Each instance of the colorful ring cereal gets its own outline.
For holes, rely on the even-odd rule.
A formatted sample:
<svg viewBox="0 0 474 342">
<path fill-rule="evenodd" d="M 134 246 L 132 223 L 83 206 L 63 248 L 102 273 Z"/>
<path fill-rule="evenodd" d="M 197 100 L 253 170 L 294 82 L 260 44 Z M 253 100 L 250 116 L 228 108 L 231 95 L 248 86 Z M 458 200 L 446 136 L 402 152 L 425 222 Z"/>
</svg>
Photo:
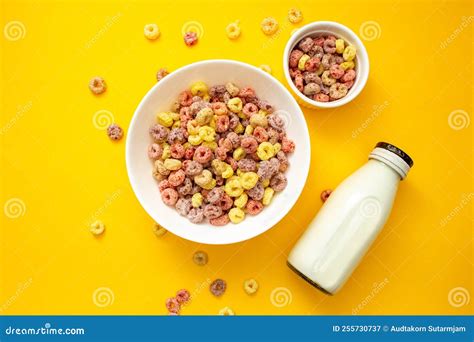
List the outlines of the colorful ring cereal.
<svg viewBox="0 0 474 342">
<path fill-rule="evenodd" d="M 201 266 L 206 265 L 208 262 L 208 255 L 206 252 L 202 251 L 196 251 L 193 255 L 193 262 L 198 265 Z"/>
<path fill-rule="evenodd" d="M 227 287 L 227 285 L 225 281 L 221 279 L 215 279 L 210 285 L 210 291 L 214 296 L 218 297 L 222 296 L 225 292 Z"/>
<path fill-rule="evenodd" d="M 209 86 L 202 82 L 195 82 L 187 89 L 181 92 L 169 111 L 158 112 L 155 123 L 148 129 L 152 140 L 146 152 L 153 163 L 153 176 L 159 181 L 158 189 L 165 204 L 174 207 L 179 214 L 186 217 L 194 224 L 206 221 L 215 226 L 223 226 L 231 222 L 237 224 L 244 220 L 247 214 L 255 215 L 261 212 L 265 206 L 270 205 L 275 192 L 282 191 L 286 185 L 286 178 L 283 173 L 289 167 L 287 154 L 292 153 L 295 147 L 294 142 L 286 136 L 284 119 L 280 117 L 271 104 L 259 98 L 251 87 L 240 87 L 230 82 L 224 85 Z M 323 87 L 321 78 L 314 71 L 305 71 L 305 79 L 314 81 L 307 83 Z M 309 49 L 316 44 L 312 41 L 303 48 Z M 351 75 L 344 70 L 344 75 L 350 79 Z M 329 86 L 326 90 L 329 97 L 331 90 Z M 302 79 L 304 74 L 298 70 Z M 314 95 L 321 95 L 313 90 Z"/>
<path fill-rule="evenodd" d="M 105 81 L 102 77 L 96 76 L 91 79 L 89 83 L 89 88 L 91 91 L 93 93 L 97 95 L 104 93 L 107 89 L 107 85 Z"/>
<path fill-rule="evenodd" d="M 356 48 L 345 41 L 332 35 L 318 35 L 316 36 L 308 36 L 301 39 L 290 53 L 288 63 L 290 76 L 296 88 L 307 97 L 318 102 L 326 102 L 339 100 L 347 95 L 349 90 L 352 86 L 356 77 L 355 66 Z"/>
<path fill-rule="evenodd" d="M 158 38 L 160 35 L 160 31 L 157 25 L 155 24 L 146 24 L 144 28 L 144 34 L 146 38 L 150 40 L 154 40 Z"/>
<path fill-rule="evenodd" d="M 258 282 L 254 279 L 247 279 L 249 280 L 245 280 L 243 285 L 244 289 L 244 290 L 247 294 L 251 295 L 256 293 L 259 287 Z"/>
<path fill-rule="evenodd" d="M 290 8 L 290 10 L 288 12 L 288 19 L 291 23 L 295 24 L 301 22 L 303 19 L 303 15 L 301 11 L 297 8 Z"/>
<path fill-rule="evenodd" d="M 226 26 L 226 33 L 228 38 L 232 40 L 234 40 L 238 38 L 240 36 L 241 32 L 240 26 L 240 22 L 238 20 L 236 21 L 231 23 Z"/>
<path fill-rule="evenodd" d="M 266 19 L 265 17 L 261 23 L 261 29 L 263 33 L 267 35 L 271 35 L 275 33 L 278 29 L 279 26 L 277 21 L 275 18 L 271 17 L 267 17 Z"/>
</svg>

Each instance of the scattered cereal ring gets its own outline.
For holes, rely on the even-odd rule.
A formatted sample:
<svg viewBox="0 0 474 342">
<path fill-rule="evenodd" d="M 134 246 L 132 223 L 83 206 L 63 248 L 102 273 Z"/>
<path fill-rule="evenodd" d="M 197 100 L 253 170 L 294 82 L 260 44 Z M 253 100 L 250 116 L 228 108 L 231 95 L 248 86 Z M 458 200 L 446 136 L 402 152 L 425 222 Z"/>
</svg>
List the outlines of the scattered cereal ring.
<svg viewBox="0 0 474 342">
<path fill-rule="evenodd" d="M 320 197 L 322 201 L 322 202 L 326 202 L 327 198 L 328 199 L 332 192 L 333 191 L 329 189 L 325 189 L 327 190 L 322 191 Z"/>
<path fill-rule="evenodd" d="M 153 227 L 153 231 L 156 236 L 159 237 L 160 237 L 166 234 L 167 232 L 167 230 L 163 227 L 157 223 L 154 223 Z"/>
<path fill-rule="evenodd" d="M 208 262 L 208 255 L 206 252 L 202 251 L 196 251 L 193 255 L 193 262 L 198 265 L 201 266 L 206 265 Z"/>
<path fill-rule="evenodd" d="M 240 26 L 240 22 L 238 20 L 236 21 L 231 23 L 226 26 L 226 33 L 228 38 L 232 40 L 234 40 L 238 38 L 240 36 L 241 32 Z"/>
<path fill-rule="evenodd" d="M 225 306 L 227 307 L 225 307 L 220 310 L 219 311 L 219 315 L 224 316 L 231 316 L 235 315 L 234 311 L 229 307 Z"/>
<path fill-rule="evenodd" d="M 191 296 L 188 290 L 184 289 L 182 289 L 178 291 L 177 290 L 176 299 L 179 304 L 186 304 L 191 298 Z"/>
<path fill-rule="evenodd" d="M 158 38 L 160 35 L 160 31 L 157 25 L 155 24 L 146 24 L 144 28 L 144 34 L 146 38 L 150 40 L 154 40 Z"/>
<path fill-rule="evenodd" d="M 167 310 L 171 313 L 178 314 L 180 310 L 180 304 L 176 298 L 172 297 L 170 298 L 168 298 L 165 303 Z"/>
<path fill-rule="evenodd" d="M 123 135 L 123 129 L 119 126 L 116 124 L 111 124 L 107 129 L 107 134 L 110 139 L 114 141 L 118 141 L 118 140 L 122 139 Z"/>
<path fill-rule="evenodd" d="M 301 22 L 303 19 L 303 15 L 300 9 L 296 8 L 290 8 L 288 12 L 288 19 L 291 23 L 295 24 Z"/>
<path fill-rule="evenodd" d="M 91 91 L 93 93 L 97 95 L 104 93 L 107 89 L 107 86 L 105 81 L 102 77 L 96 76 L 91 79 L 89 83 L 89 88 Z"/>
<path fill-rule="evenodd" d="M 225 293 L 226 289 L 227 286 L 225 281 L 221 279 L 215 279 L 210 285 L 210 291 L 214 296 L 219 297 L 223 295 Z"/>
<path fill-rule="evenodd" d="M 263 64 L 258 67 L 263 71 L 269 73 L 267 74 L 272 74 L 272 70 L 270 66 L 265 64 Z"/>
<path fill-rule="evenodd" d="M 275 33 L 278 29 L 279 26 L 277 21 L 275 18 L 271 17 L 267 17 L 266 19 L 265 17 L 261 23 L 261 28 L 263 33 L 267 35 L 271 35 Z"/>
<path fill-rule="evenodd" d="M 158 82 L 162 79 L 169 74 L 169 73 L 166 68 L 161 68 L 161 70 L 160 68 L 156 74 L 156 78 Z"/>
<path fill-rule="evenodd" d="M 102 234 L 105 230 L 105 226 L 103 222 L 99 220 L 95 220 L 90 226 L 90 231 L 92 234 L 97 236 Z"/>
<path fill-rule="evenodd" d="M 244 290 L 247 294 L 251 295 L 256 293 L 259 287 L 258 282 L 254 279 L 247 279 L 249 280 L 245 280 L 243 285 L 244 289 Z"/>
<path fill-rule="evenodd" d="M 190 31 L 185 33 L 183 38 L 185 43 L 188 47 L 195 45 L 198 41 L 198 37 L 197 33 L 193 31 Z"/>
</svg>

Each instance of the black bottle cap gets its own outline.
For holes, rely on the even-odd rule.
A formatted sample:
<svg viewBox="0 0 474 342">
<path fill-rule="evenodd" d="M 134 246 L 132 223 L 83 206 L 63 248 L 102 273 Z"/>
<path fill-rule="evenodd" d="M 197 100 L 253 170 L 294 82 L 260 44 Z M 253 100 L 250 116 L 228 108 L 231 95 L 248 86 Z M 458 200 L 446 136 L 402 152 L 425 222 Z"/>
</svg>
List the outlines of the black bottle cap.
<svg viewBox="0 0 474 342">
<path fill-rule="evenodd" d="M 402 159 L 408 164 L 410 168 L 412 167 L 414 163 L 411 157 L 402 150 L 395 146 L 391 144 L 384 142 L 378 142 L 375 147 L 377 148 L 381 148 L 389 151 L 395 154 Z"/>
</svg>

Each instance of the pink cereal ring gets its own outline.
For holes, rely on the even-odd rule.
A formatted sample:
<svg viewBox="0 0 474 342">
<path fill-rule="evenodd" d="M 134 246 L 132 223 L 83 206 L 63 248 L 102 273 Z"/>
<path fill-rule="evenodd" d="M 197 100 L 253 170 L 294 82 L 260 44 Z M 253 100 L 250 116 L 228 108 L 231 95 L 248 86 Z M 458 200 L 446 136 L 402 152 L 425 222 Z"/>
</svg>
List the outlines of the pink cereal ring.
<svg viewBox="0 0 474 342">
<path fill-rule="evenodd" d="M 303 55 L 304 54 L 301 50 L 295 49 L 290 53 L 289 60 L 289 65 L 291 68 L 295 68 L 298 66 L 298 62 Z"/>
<path fill-rule="evenodd" d="M 252 98 L 256 97 L 256 95 L 254 89 L 250 87 L 245 87 L 241 88 L 238 95 L 239 97 L 248 98 Z"/>
<path fill-rule="evenodd" d="M 290 76 L 293 80 L 296 76 L 301 76 L 302 74 L 301 70 L 294 68 L 290 68 L 289 71 Z"/>
<path fill-rule="evenodd" d="M 253 135 L 259 143 L 265 142 L 268 141 L 269 136 L 268 135 L 267 131 L 262 127 L 260 126 L 256 126 L 253 132 Z M 255 152 L 254 150 L 253 152 Z"/>
<path fill-rule="evenodd" d="M 242 139 L 241 144 L 241 146 L 247 154 L 255 153 L 258 147 L 258 142 L 256 138 L 250 136 Z M 258 127 L 256 128 L 260 128 L 262 127 Z"/>
<path fill-rule="evenodd" d="M 259 201 L 257 201 L 252 199 L 248 201 L 246 205 L 246 212 L 251 215 L 256 215 L 260 213 L 263 209 L 263 204 Z"/>
<path fill-rule="evenodd" d="M 258 110 L 259 110 L 257 105 L 253 103 L 246 103 L 242 110 L 244 114 L 247 118 L 249 118 L 254 114 L 258 112 Z"/>
<path fill-rule="evenodd" d="M 232 198 L 228 195 L 224 193 L 218 204 L 221 208 L 224 211 L 228 210 L 233 206 L 233 202 Z"/>
<path fill-rule="evenodd" d="M 182 144 L 178 143 L 176 143 L 172 145 L 171 144 L 170 151 L 172 158 L 179 159 L 183 158 L 183 157 L 185 153 L 185 149 Z"/>
<path fill-rule="evenodd" d="M 344 70 L 337 64 L 335 64 L 330 67 L 330 74 L 332 78 L 337 79 L 341 78 L 344 74 Z"/>
<path fill-rule="evenodd" d="M 164 191 L 164 190 L 172 187 L 168 180 L 166 179 L 162 181 L 158 184 L 158 186 L 160 193 Z"/>
<path fill-rule="evenodd" d="M 295 144 L 292 140 L 285 138 L 282 139 L 281 150 L 285 153 L 290 153 L 294 152 L 295 148 Z"/>
<path fill-rule="evenodd" d="M 184 158 L 187 160 L 192 160 L 194 155 L 194 151 L 195 151 L 193 147 L 190 147 L 186 148 L 184 155 Z"/>
<path fill-rule="evenodd" d="M 227 214 L 225 214 L 220 216 L 216 218 L 214 218 L 209 220 L 210 224 L 216 226 L 223 226 L 229 223 L 230 220 Z"/>
<path fill-rule="evenodd" d="M 219 115 L 223 115 L 227 114 L 228 110 L 226 104 L 222 102 L 215 102 L 213 103 L 212 103 L 211 107 L 215 114 L 219 116 Z"/>
<path fill-rule="evenodd" d="M 176 298 L 172 297 L 173 298 L 168 298 L 165 303 L 167 309 L 170 313 L 174 314 L 178 314 L 180 310 L 180 304 Z"/>
<path fill-rule="evenodd" d="M 161 158 L 163 151 L 163 149 L 161 145 L 154 143 L 148 147 L 148 157 L 151 159 L 157 159 Z"/>
<path fill-rule="evenodd" d="M 183 304 L 188 303 L 191 298 L 191 296 L 188 290 L 184 289 L 182 289 L 178 291 L 176 295 L 176 300 L 179 302 L 177 303 Z"/>
<path fill-rule="evenodd" d="M 186 45 L 188 46 L 192 46 L 198 43 L 198 36 L 196 32 L 192 31 L 190 31 L 185 33 L 183 38 Z"/>
<path fill-rule="evenodd" d="M 231 157 L 227 157 L 226 160 L 226 162 L 230 165 L 234 172 L 235 171 L 236 171 L 238 167 L 238 162 L 234 159 Z"/>
<path fill-rule="evenodd" d="M 171 172 L 172 173 L 168 176 L 168 180 L 172 186 L 176 187 L 180 185 L 184 182 L 184 180 L 186 177 L 185 172 L 181 169 L 179 169 L 179 170 Z"/>
<path fill-rule="evenodd" d="M 345 74 L 340 78 L 341 82 L 348 82 L 354 80 L 356 76 L 356 72 L 352 69 L 348 70 L 347 70 Z"/>
<path fill-rule="evenodd" d="M 302 92 L 304 88 L 304 79 L 302 75 L 299 75 L 295 77 L 294 82 L 297 89 Z"/>
<path fill-rule="evenodd" d="M 348 89 L 352 88 L 352 87 L 354 84 L 354 80 L 350 80 L 352 81 L 345 82 L 343 83 L 347 88 Z"/>
<path fill-rule="evenodd" d="M 229 121 L 229 116 L 225 115 L 221 115 L 217 117 L 216 124 L 216 131 L 220 133 L 226 132 L 229 128 L 230 120 Z"/>
<path fill-rule="evenodd" d="M 317 57 L 312 57 L 306 62 L 305 66 L 305 70 L 308 71 L 315 71 L 319 68 L 320 64 L 320 59 Z"/>
<path fill-rule="evenodd" d="M 218 144 L 220 146 L 227 150 L 225 151 L 230 151 L 233 147 L 231 140 L 227 138 L 220 138 Z"/>
<path fill-rule="evenodd" d="M 319 94 L 314 95 L 314 99 L 315 101 L 324 102 L 328 102 L 329 100 L 329 96 L 325 94 L 321 93 L 317 93 Z"/>
<path fill-rule="evenodd" d="M 215 149 L 215 154 L 217 158 L 218 159 L 224 161 L 227 157 L 227 153 L 229 150 L 221 146 L 220 146 Z"/>
<path fill-rule="evenodd" d="M 202 146 L 197 147 L 194 154 L 194 160 L 202 164 L 204 164 L 208 162 L 213 158 L 213 154 L 211 149 L 209 147 L 201 145 Z"/>
<path fill-rule="evenodd" d="M 216 187 L 209 191 L 209 192 L 206 198 L 207 198 L 208 202 L 212 204 L 216 204 L 216 203 L 220 202 L 224 194 L 224 189 L 221 187 Z"/>
<path fill-rule="evenodd" d="M 190 106 L 192 103 L 192 97 L 193 99 L 192 93 L 188 90 L 186 90 L 181 93 L 180 94 L 178 99 L 180 104 L 183 106 Z"/>
<path fill-rule="evenodd" d="M 325 39 L 323 36 L 319 36 L 321 37 L 314 38 L 314 44 L 318 46 L 323 47 L 323 46 Z"/>
<path fill-rule="evenodd" d="M 162 199 L 165 204 L 170 206 L 174 206 L 176 203 L 178 199 L 178 195 L 177 191 L 172 188 L 165 188 L 161 193 Z"/>
</svg>

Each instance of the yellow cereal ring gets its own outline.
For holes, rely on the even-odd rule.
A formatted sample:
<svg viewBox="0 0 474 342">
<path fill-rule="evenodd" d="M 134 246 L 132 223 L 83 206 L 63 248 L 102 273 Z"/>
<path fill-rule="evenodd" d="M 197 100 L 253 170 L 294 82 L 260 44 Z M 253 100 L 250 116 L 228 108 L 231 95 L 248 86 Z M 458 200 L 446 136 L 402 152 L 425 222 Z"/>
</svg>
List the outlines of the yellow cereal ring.
<svg viewBox="0 0 474 342">
<path fill-rule="evenodd" d="M 341 69 L 345 70 L 352 69 L 356 66 L 355 65 L 353 61 L 347 61 L 345 62 L 344 62 L 339 65 Z"/>
<path fill-rule="evenodd" d="M 275 155 L 281 150 L 281 144 L 279 143 L 275 143 L 273 146 Z"/>
<path fill-rule="evenodd" d="M 239 22 L 238 20 L 235 22 L 231 23 L 227 25 L 226 29 L 226 33 L 228 38 L 233 40 L 238 38 L 240 36 L 241 32 L 240 25 L 239 27 Z"/>
<path fill-rule="evenodd" d="M 144 26 L 144 34 L 147 39 L 152 40 L 159 38 L 160 34 L 160 32 L 159 27 L 155 24 L 148 24 Z"/>
<path fill-rule="evenodd" d="M 269 205 L 272 199 L 274 194 L 274 190 L 270 187 L 266 187 L 264 191 L 263 199 L 262 200 L 262 204 L 265 205 Z"/>
<path fill-rule="evenodd" d="M 257 149 L 257 156 L 262 160 L 267 160 L 271 158 L 275 155 L 274 150 L 274 148 L 272 144 L 268 142 L 264 142 L 260 143 Z"/>
<path fill-rule="evenodd" d="M 236 224 L 241 222 L 243 221 L 245 217 L 245 213 L 242 209 L 238 208 L 233 208 L 229 211 L 228 215 L 231 222 Z"/>
<path fill-rule="evenodd" d="M 216 185 L 216 181 L 215 179 L 211 179 L 211 181 L 209 183 L 201 185 L 202 188 L 208 190 L 209 190 L 213 189 Z"/>
<path fill-rule="evenodd" d="M 244 132 L 245 132 L 246 135 L 252 135 L 254 128 L 252 125 L 247 125 Z"/>
<path fill-rule="evenodd" d="M 204 125 L 208 124 L 211 120 L 213 118 L 214 114 L 211 108 L 202 108 L 197 114 L 195 119 L 198 125 Z"/>
<path fill-rule="evenodd" d="M 161 112 L 157 114 L 156 118 L 158 123 L 166 127 L 171 127 L 173 124 L 173 120 L 169 113 L 165 112 Z"/>
<path fill-rule="evenodd" d="M 214 141 L 205 141 L 201 143 L 203 144 L 201 145 L 209 147 L 213 152 L 218 146 L 216 142 Z"/>
<path fill-rule="evenodd" d="M 201 81 L 197 81 L 199 82 L 195 82 L 191 87 L 191 93 L 195 96 L 201 96 L 201 97 L 207 94 L 208 93 L 208 89 L 207 85 L 203 82 Z"/>
<path fill-rule="evenodd" d="M 194 179 L 195 183 L 200 186 L 203 187 L 204 187 L 204 185 L 211 183 L 213 178 L 212 179 L 212 174 L 209 170 L 205 169 L 201 172 L 201 174 L 195 176 Z"/>
<path fill-rule="evenodd" d="M 267 128 L 268 126 L 268 120 L 265 115 L 257 113 L 251 116 L 249 121 L 250 123 L 253 127 L 260 126 L 264 128 Z"/>
<path fill-rule="evenodd" d="M 351 45 L 348 45 L 344 50 L 343 55 L 343 59 L 346 61 L 351 61 L 355 58 L 356 54 L 356 50 L 355 46 Z"/>
<path fill-rule="evenodd" d="M 317 71 L 316 72 L 316 73 L 319 77 L 325 70 L 323 65 L 321 63 Z"/>
<path fill-rule="evenodd" d="M 270 179 L 266 179 L 262 181 L 262 185 L 264 188 L 268 187 L 270 183 Z"/>
<path fill-rule="evenodd" d="M 163 147 L 162 160 L 165 160 L 171 156 L 170 144 L 165 143 L 161 146 Z"/>
<path fill-rule="evenodd" d="M 168 115 L 175 121 L 180 119 L 180 115 L 178 113 L 174 112 L 168 112 Z"/>
<path fill-rule="evenodd" d="M 239 197 L 243 192 L 244 191 L 241 184 L 239 179 L 230 177 L 232 178 L 228 179 L 224 187 L 225 192 L 230 196 L 233 197 Z"/>
<path fill-rule="evenodd" d="M 176 159 L 169 158 L 165 160 L 164 161 L 164 165 L 166 169 L 173 171 L 177 170 L 181 168 L 182 163 L 181 161 Z"/>
<path fill-rule="evenodd" d="M 178 120 L 173 123 L 172 128 L 177 128 L 181 127 L 181 122 L 182 121 Z"/>
<path fill-rule="evenodd" d="M 195 135 L 199 133 L 199 127 L 198 123 L 194 120 L 191 120 L 187 122 L 187 130 L 190 135 Z"/>
<path fill-rule="evenodd" d="M 103 222 L 98 220 L 97 220 L 90 225 L 90 230 L 93 235 L 101 235 L 104 231 L 105 230 L 105 226 Z"/>
<path fill-rule="evenodd" d="M 279 27 L 278 22 L 275 18 L 271 17 L 267 17 L 266 19 L 265 17 L 261 23 L 261 29 L 265 35 L 271 35 L 273 34 L 277 31 Z"/>
<path fill-rule="evenodd" d="M 220 175 L 225 171 L 226 167 L 227 164 L 224 162 L 218 159 L 213 159 L 211 163 L 211 165 L 216 175 Z"/>
<path fill-rule="evenodd" d="M 192 205 L 195 209 L 196 208 L 201 206 L 203 201 L 203 197 L 201 193 L 196 193 L 192 196 L 191 201 Z"/>
<path fill-rule="evenodd" d="M 234 150 L 233 154 L 233 158 L 238 161 L 245 157 L 246 153 L 244 149 L 242 147 L 238 147 L 238 148 Z"/>
<path fill-rule="evenodd" d="M 244 126 L 240 123 L 234 128 L 234 132 L 238 134 L 243 133 L 244 131 Z"/>
<path fill-rule="evenodd" d="M 305 69 L 306 62 L 311 58 L 309 55 L 305 54 L 299 59 L 298 64 L 298 69 L 302 71 L 306 70 Z"/>
<path fill-rule="evenodd" d="M 241 183 L 242 187 L 247 190 L 249 190 L 253 188 L 257 183 L 259 178 L 257 174 L 254 172 L 245 172 L 240 175 Z"/>
<path fill-rule="evenodd" d="M 342 54 L 344 51 L 345 47 L 345 43 L 343 39 L 336 39 L 335 43 L 336 51 L 337 53 Z"/>
<path fill-rule="evenodd" d="M 239 208 L 244 208 L 248 201 L 248 195 L 246 193 L 242 193 L 241 195 L 234 200 L 234 205 Z"/>
<path fill-rule="evenodd" d="M 222 178 L 226 179 L 232 177 L 234 174 L 234 172 L 231 166 L 227 164 L 225 164 L 225 168 L 221 175 L 222 177 Z"/>
<path fill-rule="evenodd" d="M 214 129 L 208 126 L 203 126 L 198 129 L 198 133 L 202 140 L 208 142 L 213 142 L 215 139 L 216 134 Z"/>
<path fill-rule="evenodd" d="M 263 115 L 264 116 L 268 115 L 268 112 L 262 109 L 260 109 L 257 114 Z"/>
<path fill-rule="evenodd" d="M 243 106 L 241 98 L 235 97 L 233 98 L 232 98 L 227 102 L 227 106 L 231 112 L 238 113 L 242 110 Z"/>
<path fill-rule="evenodd" d="M 202 139 L 200 135 L 189 135 L 188 137 L 188 141 L 191 145 L 196 146 L 202 143 Z"/>
</svg>

